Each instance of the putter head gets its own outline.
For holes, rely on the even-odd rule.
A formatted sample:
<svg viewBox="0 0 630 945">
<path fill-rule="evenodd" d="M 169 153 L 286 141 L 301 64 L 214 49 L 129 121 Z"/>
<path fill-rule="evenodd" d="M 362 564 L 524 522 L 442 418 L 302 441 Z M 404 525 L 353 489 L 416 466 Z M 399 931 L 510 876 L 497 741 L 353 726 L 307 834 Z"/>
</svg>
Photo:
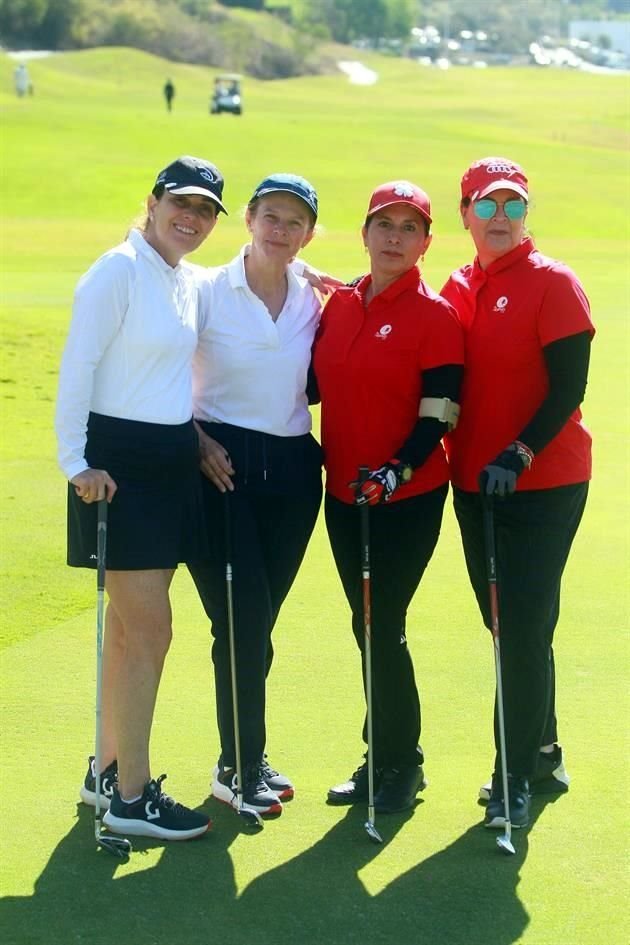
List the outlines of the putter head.
<svg viewBox="0 0 630 945">
<path fill-rule="evenodd" d="M 503 835 L 497 836 L 496 841 L 497 845 L 502 852 L 508 855 L 512 855 L 516 852 L 514 847 L 509 836 L 507 834 Z"/>
<path fill-rule="evenodd" d="M 97 839 L 97 844 L 110 853 L 122 859 L 126 859 L 132 851 L 132 845 L 128 839 L 101 835 Z"/>
<path fill-rule="evenodd" d="M 364 825 L 366 831 L 370 839 L 374 843 L 380 844 L 384 841 L 372 821 L 367 820 Z"/>
<path fill-rule="evenodd" d="M 255 827 L 258 829 L 262 829 L 264 825 L 262 817 L 255 811 L 241 808 L 236 810 L 241 818 L 243 818 L 250 827 Z"/>
</svg>

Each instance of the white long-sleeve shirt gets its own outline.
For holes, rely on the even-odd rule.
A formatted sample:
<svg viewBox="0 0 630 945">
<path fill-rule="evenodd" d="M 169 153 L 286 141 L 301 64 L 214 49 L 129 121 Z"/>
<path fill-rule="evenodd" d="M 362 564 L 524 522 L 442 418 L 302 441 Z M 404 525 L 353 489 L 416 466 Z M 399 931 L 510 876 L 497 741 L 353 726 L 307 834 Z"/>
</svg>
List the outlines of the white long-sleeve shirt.
<svg viewBox="0 0 630 945">
<path fill-rule="evenodd" d="M 289 267 L 287 271 L 288 290 L 285 305 L 274 323 L 266 306 L 247 285 L 244 262 L 250 246 L 245 246 L 232 262 L 224 266 L 203 271 L 200 276 L 199 344 L 193 360 L 193 412 L 196 419 L 223 422 L 279 436 L 297 436 L 311 431 L 311 420 L 305 390 L 313 340 L 320 318 L 321 306 L 311 286 Z"/>
<path fill-rule="evenodd" d="M 191 361 L 197 342 L 197 291 L 194 278 L 197 268 L 183 262 L 173 268 L 149 245 L 138 230 L 132 230 L 127 240 L 98 259 L 79 281 L 75 294 L 72 318 L 60 370 L 55 425 L 57 434 L 59 465 L 68 479 L 88 468 L 85 456 L 87 418 L 90 411 L 118 418 L 173 425 L 186 422 L 192 415 Z"/>
</svg>

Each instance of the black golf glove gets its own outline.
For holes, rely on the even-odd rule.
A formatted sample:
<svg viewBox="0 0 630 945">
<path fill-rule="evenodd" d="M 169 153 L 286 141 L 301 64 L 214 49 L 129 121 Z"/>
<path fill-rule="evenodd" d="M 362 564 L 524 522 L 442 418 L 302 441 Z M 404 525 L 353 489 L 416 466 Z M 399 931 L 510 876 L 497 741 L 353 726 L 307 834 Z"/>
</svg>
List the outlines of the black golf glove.
<svg viewBox="0 0 630 945">
<path fill-rule="evenodd" d="M 533 453 L 521 444 L 513 443 L 500 453 L 492 462 L 485 466 L 480 475 L 479 479 L 480 493 L 488 495 L 497 495 L 501 496 L 510 495 L 515 492 L 517 480 L 521 473 L 531 465 Z"/>
<path fill-rule="evenodd" d="M 360 505 L 366 504 L 375 505 L 388 502 L 403 481 L 403 476 L 409 468 L 397 460 L 391 460 L 379 468 L 370 472 L 367 479 L 363 482 L 356 482 L 349 484 L 355 489 L 355 504 Z"/>
</svg>

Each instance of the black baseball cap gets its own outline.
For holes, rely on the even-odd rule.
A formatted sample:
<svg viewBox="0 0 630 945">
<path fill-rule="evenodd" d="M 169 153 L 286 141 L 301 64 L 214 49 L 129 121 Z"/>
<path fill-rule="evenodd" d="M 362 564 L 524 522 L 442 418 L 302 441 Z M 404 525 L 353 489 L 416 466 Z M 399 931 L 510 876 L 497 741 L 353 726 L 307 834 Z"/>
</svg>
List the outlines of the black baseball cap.
<svg viewBox="0 0 630 945">
<path fill-rule="evenodd" d="M 253 200 L 273 192 L 286 192 L 298 197 L 304 201 L 317 219 L 318 213 L 318 200 L 316 191 L 306 179 L 297 175 L 286 173 L 278 173 L 265 178 L 256 188 L 251 199 Z"/>
<path fill-rule="evenodd" d="M 172 194 L 181 195 L 196 194 L 208 197 L 215 203 L 221 212 L 228 214 L 222 202 L 224 182 L 223 176 L 215 165 L 202 159 L 190 156 L 182 156 L 174 161 L 158 174 L 153 190 L 154 196 L 157 189 L 163 189 Z"/>
</svg>

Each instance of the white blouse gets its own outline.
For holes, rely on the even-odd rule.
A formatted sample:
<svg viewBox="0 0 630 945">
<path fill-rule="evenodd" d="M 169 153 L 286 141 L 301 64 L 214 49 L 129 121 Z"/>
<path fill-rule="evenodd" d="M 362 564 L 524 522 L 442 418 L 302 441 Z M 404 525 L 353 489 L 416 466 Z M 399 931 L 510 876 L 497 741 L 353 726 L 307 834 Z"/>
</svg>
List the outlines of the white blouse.
<svg viewBox="0 0 630 945">
<path fill-rule="evenodd" d="M 287 271 L 288 291 L 284 306 L 275 322 L 264 304 L 247 285 L 244 262 L 250 246 L 245 246 L 232 262 L 224 266 L 201 271 L 200 282 L 199 343 L 193 362 L 193 412 L 196 419 L 227 423 L 279 436 L 297 436 L 311 431 L 311 419 L 305 391 L 313 341 L 320 320 L 321 306 L 310 284 L 289 267 Z"/>
<path fill-rule="evenodd" d="M 76 288 L 72 318 L 60 370 L 55 422 L 58 442 L 59 465 L 68 479 L 89 467 L 84 456 L 88 415 L 90 411 L 118 418 L 173 425 L 187 422 L 192 416 L 191 360 L 197 344 L 198 315 L 195 267 L 183 262 L 173 268 L 149 245 L 138 230 L 132 230 L 127 240 L 100 257 L 80 280 Z"/>
</svg>

